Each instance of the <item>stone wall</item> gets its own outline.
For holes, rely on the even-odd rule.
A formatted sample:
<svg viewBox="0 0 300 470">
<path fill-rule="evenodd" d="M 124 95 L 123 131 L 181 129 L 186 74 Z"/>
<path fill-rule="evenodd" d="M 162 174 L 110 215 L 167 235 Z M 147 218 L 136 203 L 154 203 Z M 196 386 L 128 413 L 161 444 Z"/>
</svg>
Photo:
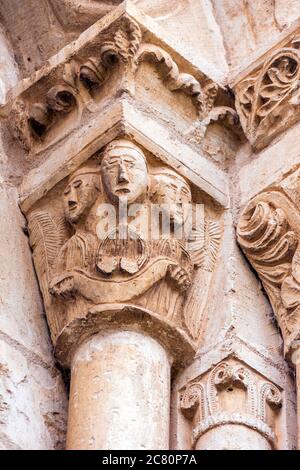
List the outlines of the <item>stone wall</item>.
<svg viewBox="0 0 300 470">
<path fill-rule="evenodd" d="M 0 440 L 2 449 L 63 449 L 65 440 L 66 407 L 67 403 L 66 388 L 60 372 L 55 365 L 41 298 L 30 251 L 26 221 L 19 209 L 17 184 L 22 175 L 23 165 L 17 154 L 10 160 L 5 153 L 4 146 L 8 144 L 2 127 L 0 167 L 0 211 L 1 217 L 0 240 L 1 277 L 0 286 L 0 363 Z M 3 93 L 17 81 L 18 72 L 6 43 L 5 37 L 1 35 L 1 84 Z"/>
</svg>

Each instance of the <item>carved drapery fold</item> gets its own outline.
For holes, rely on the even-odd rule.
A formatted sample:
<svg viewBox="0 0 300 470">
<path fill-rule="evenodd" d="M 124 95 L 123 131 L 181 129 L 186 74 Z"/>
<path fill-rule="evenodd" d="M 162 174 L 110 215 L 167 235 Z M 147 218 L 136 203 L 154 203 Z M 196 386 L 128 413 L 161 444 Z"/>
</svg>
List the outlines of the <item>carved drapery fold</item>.
<svg viewBox="0 0 300 470">
<path fill-rule="evenodd" d="M 205 279 L 203 286 L 203 295 L 206 300 L 216 264 L 221 237 L 221 226 L 219 220 L 212 220 L 207 215 L 190 221 L 189 231 L 185 232 L 188 221 L 185 205 L 190 207 L 192 215 L 196 206 L 192 199 L 191 186 L 186 179 L 167 166 L 154 167 L 147 162 L 144 150 L 129 139 L 117 139 L 70 175 L 63 189 L 54 190 L 48 204 L 47 197 L 27 214 L 31 246 L 43 296 L 50 330 L 61 361 L 67 364 L 71 345 L 76 343 L 90 318 L 95 332 L 99 327 L 96 317 L 103 321 L 107 311 L 109 316 L 114 316 L 116 323 L 140 324 L 141 328 L 152 329 L 152 335 L 157 336 L 159 329 L 166 332 L 158 338 L 171 345 L 179 362 L 185 360 L 183 351 L 186 347 L 189 358 L 196 347 L 200 332 L 200 313 L 191 293 L 185 309 L 186 300 L 196 270 L 201 270 Z M 117 218 L 108 231 L 110 213 L 118 214 L 119 206 L 125 196 L 129 216 L 124 223 Z M 152 211 L 155 204 L 170 223 L 170 231 L 165 233 L 165 228 L 160 218 L 152 219 Z M 146 227 L 140 213 L 150 215 L 151 222 Z M 135 204 L 140 204 L 138 214 L 129 212 Z M 112 323 L 111 318 L 105 325 L 105 321 L 101 328 L 109 328 Z M 183 229 L 179 239 L 176 234 L 179 229 Z"/>
</svg>

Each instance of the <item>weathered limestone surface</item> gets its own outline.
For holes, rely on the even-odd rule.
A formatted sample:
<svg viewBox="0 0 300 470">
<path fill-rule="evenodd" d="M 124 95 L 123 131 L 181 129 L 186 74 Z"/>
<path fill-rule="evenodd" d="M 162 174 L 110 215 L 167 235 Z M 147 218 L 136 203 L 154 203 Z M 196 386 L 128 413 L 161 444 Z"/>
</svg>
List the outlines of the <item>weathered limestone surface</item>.
<svg viewBox="0 0 300 470">
<path fill-rule="evenodd" d="M 28 246 L 28 239 L 24 233 L 25 221 L 20 213 L 17 200 L 17 193 L 15 189 L 2 183 L 0 191 L 1 199 L 1 227 L 0 231 L 1 247 L 0 317 L 1 369 L 0 393 L 1 397 L 0 413 L 1 429 L 0 437 L 5 447 L 27 449 L 63 448 L 65 440 L 66 398 L 65 387 L 60 373 L 55 366 L 37 283 Z"/>
<path fill-rule="evenodd" d="M 300 180 L 299 109 L 300 57 L 299 2 L 295 0 L 131 0 L 46 0 L 2 1 L 0 5 L 0 133 L 0 448 L 35 449 L 245 449 L 295 449 L 297 445 L 297 400 L 299 421 L 300 288 L 299 261 L 300 221 Z M 159 205 L 159 215 L 155 218 L 151 210 Z M 70 379 L 69 404 L 66 391 Z"/>
<path fill-rule="evenodd" d="M 238 153 L 236 162 L 238 175 L 236 179 L 238 186 L 238 190 L 240 194 L 241 207 L 254 196 L 266 188 L 271 187 L 279 183 L 290 174 L 294 173 L 299 166 L 300 160 L 300 150 L 294 142 L 297 142 L 300 131 L 300 125 L 296 124 L 293 128 L 285 132 L 280 139 L 276 139 L 271 146 L 264 149 L 257 153 L 253 153 L 249 145 L 242 146 Z"/>
<path fill-rule="evenodd" d="M 10 160 L 4 150 L 5 137 L 2 137 L 0 163 L 0 212 L 1 216 L 0 233 L 0 255 L 1 263 L 0 286 L 0 406 L 0 435 L 1 447 L 5 449 L 59 449 L 65 447 L 66 408 L 67 404 L 65 386 L 60 373 L 54 363 L 49 335 L 26 234 L 26 223 L 18 204 L 18 191 L 15 185 L 23 172 L 18 163 L 17 155 Z M 1 89 L 4 93 L 17 80 L 17 72 L 6 44 L 2 37 L 1 50 Z"/>
<path fill-rule="evenodd" d="M 275 323 L 272 310 L 256 279 L 249 269 L 234 240 L 233 233 L 232 216 L 228 212 L 224 226 L 225 230 L 220 256 L 221 261 L 217 268 L 211 290 L 209 305 L 202 314 L 201 323 L 201 341 L 195 362 L 180 375 L 176 379 L 173 385 L 172 436 L 172 444 L 174 448 L 184 449 L 190 444 L 191 434 L 191 423 L 197 424 L 208 431 L 194 441 L 194 447 L 200 449 L 257 449 L 275 448 L 288 449 L 296 447 L 295 424 L 295 404 L 294 381 L 289 368 L 282 359 L 282 342 Z M 200 388 L 207 389 L 206 378 L 221 361 L 232 363 L 238 361 L 240 367 L 250 375 L 253 382 L 259 379 L 251 393 L 255 396 L 256 402 L 260 400 L 258 386 L 261 380 L 271 381 L 279 390 L 285 390 L 286 395 L 279 410 L 276 427 L 270 426 L 278 440 L 266 439 L 262 428 L 259 436 L 256 432 L 259 425 L 249 418 L 249 416 L 258 417 L 257 411 L 251 411 L 251 406 L 237 406 L 240 394 L 238 385 L 237 390 L 229 385 L 225 388 L 228 396 L 225 407 L 213 412 L 209 396 L 203 398 L 205 404 L 203 414 L 185 412 L 182 418 L 180 399 L 187 384 L 199 383 Z M 239 423 L 244 422 L 243 428 L 248 420 L 248 429 L 239 430 Z M 191 406 L 194 394 L 191 390 L 190 394 Z M 201 306 L 201 291 L 198 299 Z M 232 416 L 235 412 L 239 416 Z"/>
<path fill-rule="evenodd" d="M 258 1 L 238 0 L 212 0 L 215 17 L 223 34 L 229 67 L 232 73 L 243 70 L 254 60 L 268 50 L 272 48 L 275 42 L 286 36 L 289 29 L 299 18 L 299 6 L 297 0 L 262 0 Z"/>
<path fill-rule="evenodd" d="M 69 426 L 67 442 L 68 449 L 117 449 L 121 450 L 136 449 L 156 449 L 165 450 L 169 448 L 169 414 L 170 360 L 162 347 L 152 339 L 138 333 L 126 331 L 103 335 L 95 335 L 78 349 L 72 361 L 72 378 L 70 395 L 69 418 Z M 91 384 L 87 390 L 86 383 Z"/>
</svg>

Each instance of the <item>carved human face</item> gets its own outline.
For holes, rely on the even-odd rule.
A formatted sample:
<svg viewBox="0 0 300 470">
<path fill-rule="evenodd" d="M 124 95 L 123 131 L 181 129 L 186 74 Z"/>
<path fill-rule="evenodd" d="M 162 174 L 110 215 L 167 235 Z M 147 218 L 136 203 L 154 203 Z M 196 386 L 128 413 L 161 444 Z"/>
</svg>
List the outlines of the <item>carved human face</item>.
<svg viewBox="0 0 300 470">
<path fill-rule="evenodd" d="M 142 202 L 144 199 L 147 191 L 148 181 L 148 174 L 145 160 L 141 154 L 139 154 L 137 150 L 128 148 L 116 148 L 111 150 L 104 156 L 101 167 L 103 182 L 104 187 L 110 200 L 116 204 L 123 198 L 126 199 L 128 204 L 136 202 Z"/>
<path fill-rule="evenodd" d="M 97 184 L 99 176 L 95 174 L 79 174 L 70 180 L 63 193 L 64 207 L 66 218 L 70 223 L 74 224 L 78 223 L 81 219 L 85 218 L 88 213 L 95 202 L 98 194 L 98 184 Z"/>
<path fill-rule="evenodd" d="M 184 205 L 191 204 L 192 199 L 191 190 L 188 184 L 174 173 L 169 175 L 165 174 L 160 175 L 156 178 L 158 182 L 158 187 L 155 193 L 155 202 L 163 205 L 164 210 L 167 211 L 170 221 L 173 226 L 182 226 L 186 222 L 185 217 Z"/>
</svg>

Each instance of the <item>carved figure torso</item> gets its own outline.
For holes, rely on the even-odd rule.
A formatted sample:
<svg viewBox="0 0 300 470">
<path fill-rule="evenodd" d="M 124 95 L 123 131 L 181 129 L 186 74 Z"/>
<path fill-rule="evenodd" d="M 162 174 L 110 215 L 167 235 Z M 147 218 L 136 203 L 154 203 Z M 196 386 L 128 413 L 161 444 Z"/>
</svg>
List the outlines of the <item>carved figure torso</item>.
<svg viewBox="0 0 300 470">
<path fill-rule="evenodd" d="M 109 144 L 104 151 L 101 166 L 98 160 L 93 160 L 81 167 L 71 175 L 63 192 L 64 224 L 72 229 L 73 234 L 57 241 L 55 225 L 48 224 L 47 231 L 41 230 L 42 239 L 34 241 L 34 246 L 41 245 L 42 240 L 47 249 L 47 239 L 52 247 L 52 260 L 48 267 L 43 286 L 44 297 L 48 299 L 47 306 L 55 318 L 54 304 L 61 304 L 68 322 L 84 314 L 93 306 L 112 304 L 127 304 L 140 306 L 183 327 L 190 324 L 183 316 L 183 303 L 192 281 L 194 266 L 202 266 L 205 235 L 206 227 L 192 231 L 194 240 L 191 244 L 185 226 L 188 216 L 184 205 L 191 206 L 192 199 L 190 186 L 185 179 L 169 168 L 161 167 L 149 171 L 144 153 L 138 146 L 126 139 L 118 139 Z M 114 209 L 116 217 L 114 226 L 100 236 L 98 230 L 99 207 L 102 203 Z M 144 231 L 140 227 L 138 214 L 145 214 L 154 203 L 161 209 L 161 215 L 152 226 Z M 215 252 L 219 239 L 218 225 L 211 233 Z M 128 217 L 124 222 L 120 209 L 126 207 Z M 38 256 L 36 262 L 39 272 L 43 273 L 41 260 Z M 137 213 L 133 210 L 137 204 L 141 204 Z M 163 224 L 164 217 L 169 221 L 167 225 Z M 151 228 L 156 232 L 154 237 Z M 108 224 L 105 219 L 103 225 Z"/>
</svg>

